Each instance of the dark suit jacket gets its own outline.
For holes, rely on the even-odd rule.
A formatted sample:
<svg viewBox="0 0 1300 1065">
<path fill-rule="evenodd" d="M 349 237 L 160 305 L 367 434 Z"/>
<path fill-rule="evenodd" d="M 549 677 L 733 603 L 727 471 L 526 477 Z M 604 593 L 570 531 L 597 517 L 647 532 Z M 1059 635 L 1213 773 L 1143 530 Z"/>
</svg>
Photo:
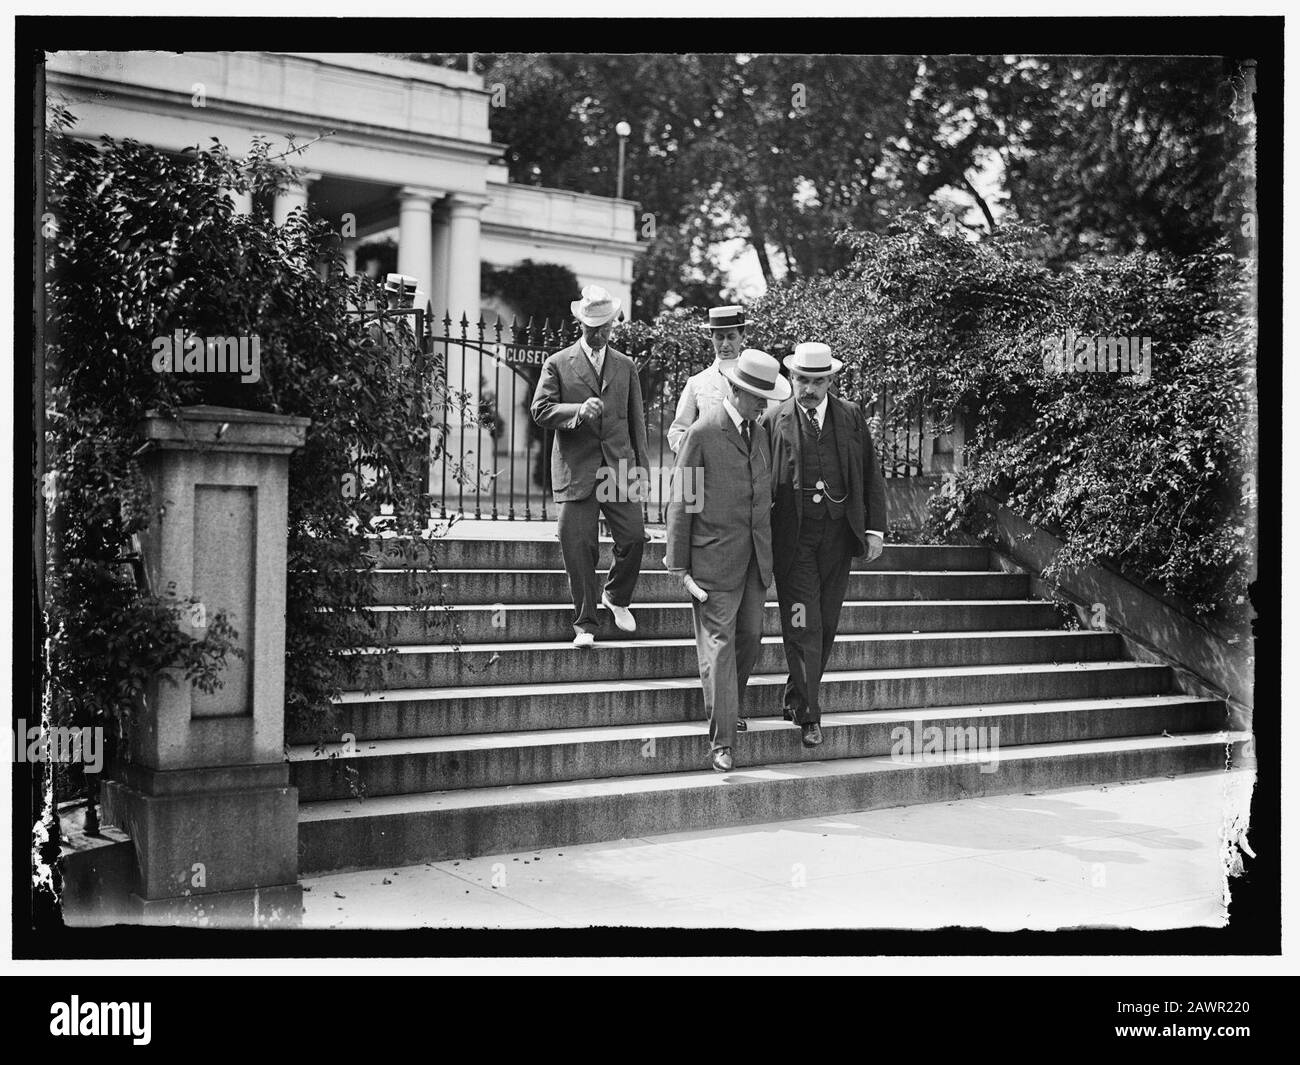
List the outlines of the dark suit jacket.
<svg viewBox="0 0 1300 1065">
<path fill-rule="evenodd" d="M 693 423 L 682 440 L 674 472 L 675 483 L 666 518 L 667 538 L 665 565 L 669 570 L 686 569 L 703 589 L 736 589 L 744 583 L 751 555 L 755 553 L 765 587 L 772 581 L 771 500 L 771 462 L 768 435 L 756 424 L 753 453 L 747 456 L 743 437 L 722 405 Z M 677 487 L 680 478 L 690 475 L 700 490 L 693 505 Z"/>
<path fill-rule="evenodd" d="M 834 426 L 842 469 L 847 483 L 846 517 L 858 545 L 857 556 L 866 552 L 866 528 L 887 532 L 887 509 L 884 484 L 874 443 L 859 406 L 829 395 L 827 416 Z M 764 413 L 760 421 L 769 435 L 772 449 L 773 479 L 772 539 L 779 569 L 783 571 L 792 562 L 801 524 L 804 495 L 800 482 L 802 469 L 801 438 L 795 399 L 791 398 Z"/>
<path fill-rule="evenodd" d="M 641 390 L 633 359 L 607 346 L 601 382 L 579 342 L 550 356 L 544 363 L 531 406 L 531 415 L 538 425 L 555 431 L 552 455 L 552 487 L 556 502 L 582 500 L 593 494 L 599 469 L 604 465 L 617 469 L 620 460 L 648 471 L 649 463 Z M 579 423 L 577 415 L 582 402 L 591 396 L 603 399 L 605 412 L 596 422 Z"/>
</svg>

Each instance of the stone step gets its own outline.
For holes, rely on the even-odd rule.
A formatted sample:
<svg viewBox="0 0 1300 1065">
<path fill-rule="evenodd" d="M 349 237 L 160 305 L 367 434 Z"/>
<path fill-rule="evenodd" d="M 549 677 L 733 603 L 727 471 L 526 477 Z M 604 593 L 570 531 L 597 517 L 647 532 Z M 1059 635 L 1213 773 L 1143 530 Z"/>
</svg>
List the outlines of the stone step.
<svg viewBox="0 0 1300 1065">
<path fill-rule="evenodd" d="M 302 803 L 299 812 L 299 870 L 305 875 L 355 868 L 393 866 L 664 833 L 726 827 L 987 795 L 1030 792 L 1183 773 L 1224 770 L 1226 763 L 1246 759 L 1247 733 L 1209 732 L 1178 735 L 1097 739 L 1003 747 L 996 751 L 957 759 L 883 756 L 784 763 L 720 773 L 705 770 L 500 788 L 482 788 Z"/>
<path fill-rule="evenodd" d="M 373 607 L 368 613 L 394 643 L 399 645 L 460 642 L 463 646 L 478 643 L 560 641 L 573 639 L 571 604 L 533 604 L 456 606 L 445 608 Z M 1060 628 L 1063 616 L 1055 605 L 1042 600 L 895 600 L 844 603 L 840 619 L 840 632 L 906 633 L 928 631 L 1018 630 Z M 692 608 L 685 602 L 640 605 L 635 608 L 636 637 L 646 639 L 693 637 Z M 766 605 L 764 632 L 770 635 L 780 634 L 779 610 L 775 599 Z M 600 610 L 603 638 L 622 638 L 607 610 Z"/>
<path fill-rule="evenodd" d="M 448 603 L 459 606 L 505 604 L 572 603 L 567 576 L 563 569 L 442 569 L 436 572 L 388 568 L 371 571 L 376 604 L 403 606 L 434 604 L 439 583 L 446 587 Z M 846 599 L 862 601 L 906 600 L 1028 599 L 1030 595 L 1029 574 L 981 570 L 940 572 L 913 570 L 856 572 L 850 575 Z M 632 606 L 650 603 L 688 602 L 680 580 L 665 571 L 647 568 L 641 572 Z"/>
<path fill-rule="evenodd" d="M 338 739 L 347 733 L 359 740 L 463 735 L 557 728 L 585 728 L 701 721 L 704 713 L 698 675 L 654 679 L 458 687 L 395 689 L 376 693 L 344 692 L 337 709 L 336 727 L 325 737 L 300 732 L 289 734 L 290 743 L 313 743 L 322 738 Z M 1159 695 L 1173 690 L 1173 673 L 1165 666 L 1129 661 L 1105 661 L 1058 664 L 1052 663 L 833 671 L 824 675 L 821 689 L 824 712 L 917 708 L 944 705 Z M 746 705 L 748 718 L 780 718 L 785 671 L 751 676 Z"/>
<path fill-rule="evenodd" d="M 377 539 L 372 555 L 381 560 L 381 566 L 396 568 L 427 568 L 431 556 L 438 569 L 516 570 L 521 569 L 564 569 L 559 541 L 553 536 L 535 539 L 471 539 L 439 538 L 418 541 L 400 538 Z M 881 556 L 869 565 L 858 559 L 854 568 L 876 572 L 896 570 L 988 570 L 992 564 L 989 548 L 957 545 L 887 545 Z M 659 538 L 646 544 L 643 560 L 643 569 L 662 569 L 666 543 Z M 601 538 L 599 569 L 607 570 L 612 558 L 612 539 Z"/>
<path fill-rule="evenodd" d="M 475 644 L 461 648 L 428 644 L 405 645 L 382 655 L 362 654 L 361 675 L 382 677 L 382 687 L 467 687 L 532 683 L 536 684 L 690 676 L 699 670 L 694 639 L 602 641 L 587 649 L 576 648 L 569 642 Z M 835 641 L 827 669 L 892 669 L 947 665 L 988 665 L 997 663 L 1094 661 L 1123 657 L 1122 642 L 1115 633 L 1083 630 L 1009 630 L 997 632 L 930 632 L 902 634 L 841 634 Z M 774 673 L 786 667 L 783 646 L 779 636 L 764 636 L 754 673 Z"/>
<path fill-rule="evenodd" d="M 384 740 L 290 748 L 291 777 L 302 803 L 345 798 L 358 793 L 369 799 L 383 796 L 691 771 L 706 767 L 709 748 L 706 722 L 576 729 L 568 728 L 486 735 Z M 755 719 L 732 749 L 737 767 L 920 753 L 938 753 L 1118 737 L 1203 732 L 1228 727 L 1223 703 L 1180 694 L 1119 699 L 1000 704 L 827 714 L 822 718 L 824 742 L 816 749 L 803 748 L 798 727 L 779 719 Z"/>
</svg>

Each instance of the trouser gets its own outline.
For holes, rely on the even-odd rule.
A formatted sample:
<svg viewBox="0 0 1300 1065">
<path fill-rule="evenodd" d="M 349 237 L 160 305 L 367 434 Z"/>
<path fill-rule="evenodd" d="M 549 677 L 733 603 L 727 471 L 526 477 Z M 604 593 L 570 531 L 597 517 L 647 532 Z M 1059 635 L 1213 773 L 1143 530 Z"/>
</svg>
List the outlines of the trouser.
<svg viewBox="0 0 1300 1065">
<path fill-rule="evenodd" d="M 737 720 L 741 714 L 746 686 L 760 650 L 766 590 L 756 558 L 752 553 L 744 582 L 734 589 L 707 588 L 708 598 L 702 603 L 692 599 L 693 619 L 702 689 L 709 722 L 710 750 L 735 746 Z"/>
<path fill-rule="evenodd" d="M 847 588 L 856 541 L 845 519 L 830 520 L 823 514 L 804 514 L 792 562 L 776 578 L 784 647 L 789 673 L 783 696 L 784 709 L 798 725 L 821 722 L 819 691 L 821 677 L 831 653 Z"/>
<path fill-rule="evenodd" d="M 601 589 L 595 574 L 599 555 L 599 514 L 603 513 L 609 524 L 614 543 L 613 562 L 603 588 L 614 605 L 625 607 L 630 605 L 638 581 L 644 549 L 645 535 L 641 504 L 630 500 L 601 502 L 594 491 L 584 500 L 557 503 L 559 537 L 575 612 L 574 631 L 596 634 L 599 626 L 597 614 Z"/>
</svg>

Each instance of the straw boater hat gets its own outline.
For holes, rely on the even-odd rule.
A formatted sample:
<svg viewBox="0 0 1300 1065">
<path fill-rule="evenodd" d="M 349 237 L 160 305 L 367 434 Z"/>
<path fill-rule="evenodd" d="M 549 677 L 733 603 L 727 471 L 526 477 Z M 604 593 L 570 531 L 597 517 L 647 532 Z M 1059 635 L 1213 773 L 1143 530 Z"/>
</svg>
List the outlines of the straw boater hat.
<svg viewBox="0 0 1300 1065">
<path fill-rule="evenodd" d="M 842 361 L 832 358 L 830 346 L 819 342 L 807 342 L 796 345 L 793 354 L 783 360 L 785 366 L 791 373 L 798 373 L 808 377 L 826 377 L 837 373 L 843 366 Z"/>
<path fill-rule="evenodd" d="M 745 326 L 745 316 L 742 307 L 732 305 L 712 308 L 708 312 L 709 321 L 707 327 L 711 330 L 731 328 L 738 328 L 743 330 Z"/>
<path fill-rule="evenodd" d="M 760 350 L 751 348 L 743 350 L 734 365 L 721 367 L 720 372 L 736 385 L 744 390 L 760 397 L 783 401 L 793 393 L 789 382 L 780 375 L 780 367 L 775 358 Z"/>
<path fill-rule="evenodd" d="M 390 293 L 397 293 L 408 296 L 413 296 L 418 287 L 418 278 L 398 273 L 387 273 L 385 283 L 385 290 Z"/>
<path fill-rule="evenodd" d="M 613 298 L 602 286 L 588 285 L 582 289 L 581 299 L 570 304 L 572 313 L 582 324 L 593 327 L 599 327 L 612 320 L 617 315 L 622 301 Z"/>
</svg>

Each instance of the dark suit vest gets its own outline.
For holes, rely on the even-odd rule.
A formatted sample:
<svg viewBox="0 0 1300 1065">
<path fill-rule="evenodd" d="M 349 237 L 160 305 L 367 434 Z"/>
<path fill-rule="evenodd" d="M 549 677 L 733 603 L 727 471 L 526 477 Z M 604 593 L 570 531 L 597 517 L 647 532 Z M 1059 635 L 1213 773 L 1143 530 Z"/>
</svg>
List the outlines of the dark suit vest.
<svg viewBox="0 0 1300 1065">
<path fill-rule="evenodd" d="M 803 487 L 803 512 L 805 517 L 823 515 L 831 520 L 837 520 L 845 515 L 845 502 L 834 503 L 828 496 L 844 501 L 847 494 L 846 482 L 841 467 L 834 426 L 835 420 L 829 403 L 819 439 L 814 436 L 808 412 L 797 404 L 797 416 L 801 437 L 802 473 L 800 482 Z M 818 481 L 824 481 L 827 491 L 817 492 L 814 488 Z M 821 501 L 813 503 L 814 494 L 821 494 Z"/>
</svg>

